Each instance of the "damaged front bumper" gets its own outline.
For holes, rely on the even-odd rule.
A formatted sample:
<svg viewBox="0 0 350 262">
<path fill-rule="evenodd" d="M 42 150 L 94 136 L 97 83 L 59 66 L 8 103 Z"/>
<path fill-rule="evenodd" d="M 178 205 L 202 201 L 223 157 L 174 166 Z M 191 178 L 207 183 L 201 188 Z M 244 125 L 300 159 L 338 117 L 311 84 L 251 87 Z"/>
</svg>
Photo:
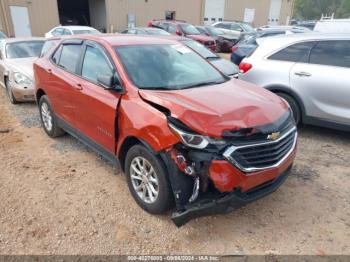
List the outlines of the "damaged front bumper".
<svg viewBox="0 0 350 262">
<path fill-rule="evenodd" d="M 263 197 L 277 190 L 284 182 L 290 173 L 292 168 L 291 164 L 281 175 L 274 179 L 256 187 L 246 192 L 242 192 L 238 189 L 230 193 L 223 194 L 215 198 L 209 198 L 200 200 L 195 203 L 186 205 L 183 211 L 174 212 L 172 215 L 172 219 L 175 224 L 179 227 L 185 224 L 191 220 L 199 217 L 218 214 L 223 214 L 228 213 L 241 207 L 247 204 Z"/>
</svg>

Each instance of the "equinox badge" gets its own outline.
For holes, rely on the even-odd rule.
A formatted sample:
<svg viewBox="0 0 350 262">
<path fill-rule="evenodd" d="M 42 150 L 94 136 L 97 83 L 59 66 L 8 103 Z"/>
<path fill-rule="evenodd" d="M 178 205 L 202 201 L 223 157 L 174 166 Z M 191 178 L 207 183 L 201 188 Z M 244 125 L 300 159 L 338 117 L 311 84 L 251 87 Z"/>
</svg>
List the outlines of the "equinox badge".
<svg viewBox="0 0 350 262">
<path fill-rule="evenodd" d="M 269 140 L 275 141 L 276 140 L 280 137 L 280 132 L 276 132 L 269 134 L 267 138 Z"/>
</svg>

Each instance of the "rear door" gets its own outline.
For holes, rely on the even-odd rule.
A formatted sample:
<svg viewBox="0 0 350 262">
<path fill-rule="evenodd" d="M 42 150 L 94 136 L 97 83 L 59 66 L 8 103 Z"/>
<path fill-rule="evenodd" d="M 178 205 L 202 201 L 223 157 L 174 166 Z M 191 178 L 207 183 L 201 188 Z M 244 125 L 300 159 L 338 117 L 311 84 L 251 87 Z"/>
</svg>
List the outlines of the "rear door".
<svg viewBox="0 0 350 262">
<path fill-rule="evenodd" d="M 295 89 L 302 95 L 308 116 L 314 117 L 333 122 L 350 124 L 350 109 L 349 105 L 350 97 L 350 40 L 334 40 L 330 41 L 321 41 L 317 43 L 311 51 L 309 58 L 309 63 L 298 63 L 291 69 L 291 84 L 293 89 Z"/>
<path fill-rule="evenodd" d="M 113 75 L 116 70 L 114 64 L 107 51 L 100 45 L 91 41 L 87 41 L 84 47 L 83 55 L 79 72 L 80 77 L 78 85 L 82 88 L 79 92 L 75 101 L 75 111 L 77 119 L 77 126 L 78 130 L 111 154 L 115 154 L 116 133 L 115 133 L 117 113 L 117 108 L 121 94 L 114 91 L 106 90 L 100 85 L 98 83 L 97 78 L 102 75 L 109 76 Z"/>
<path fill-rule="evenodd" d="M 51 58 L 51 62 L 46 63 L 46 68 L 43 68 L 46 77 L 43 76 L 45 89 L 56 114 L 63 120 L 71 126 L 75 126 L 75 114 L 76 98 L 80 88 L 77 84 L 77 73 L 78 65 L 81 57 L 83 40 L 69 40 L 60 45 Z"/>
</svg>

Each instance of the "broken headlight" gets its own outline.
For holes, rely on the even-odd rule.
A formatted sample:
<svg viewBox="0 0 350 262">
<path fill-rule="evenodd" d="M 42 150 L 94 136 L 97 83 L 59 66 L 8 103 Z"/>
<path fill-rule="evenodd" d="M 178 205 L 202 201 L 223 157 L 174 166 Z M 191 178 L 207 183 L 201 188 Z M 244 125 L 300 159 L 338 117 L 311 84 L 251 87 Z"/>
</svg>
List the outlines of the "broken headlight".
<svg viewBox="0 0 350 262">
<path fill-rule="evenodd" d="M 176 135 L 179 137 L 183 144 L 189 147 L 197 149 L 202 149 L 206 148 L 209 144 L 217 145 L 221 145 L 225 144 L 225 140 L 219 140 L 197 134 L 192 133 L 185 131 L 182 130 L 171 123 L 168 124 L 170 128 L 174 133 Z"/>
</svg>

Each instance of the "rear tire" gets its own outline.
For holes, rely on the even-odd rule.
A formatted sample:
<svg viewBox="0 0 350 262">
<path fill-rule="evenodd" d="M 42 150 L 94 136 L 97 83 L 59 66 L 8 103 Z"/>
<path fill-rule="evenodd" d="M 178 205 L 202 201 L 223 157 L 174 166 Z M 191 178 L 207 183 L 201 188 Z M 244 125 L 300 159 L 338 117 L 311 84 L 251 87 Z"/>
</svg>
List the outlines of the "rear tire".
<svg viewBox="0 0 350 262">
<path fill-rule="evenodd" d="M 19 103 L 14 96 L 12 91 L 8 77 L 7 78 L 6 76 L 5 81 L 6 92 L 10 102 L 13 104 L 17 104 Z"/>
<path fill-rule="evenodd" d="M 293 113 L 293 115 L 296 125 L 299 125 L 301 122 L 301 111 L 298 102 L 292 97 L 291 96 L 284 93 L 275 93 L 279 96 L 286 100 L 291 108 Z"/>
<path fill-rule="evenodd" d="M 39 109 L 42 125 L 45 131 L 49 136 L 53 138 L 61 136 L 65 134 L 65 132 L 58 126 L 57 119 L 53 111 L 50 103 L 47 96 L 45 95 L 44 95 L 40 98 L 39 103 Z"/>
<path fill-rule="evenodd" d="M 160 214 L 165 212 L 174 206 L 173 194 L 170 185 L 167 172 L 161 160 L 145 147 L 141 145 L 135 145 L 127 152 L 125 164 L 125 172 L 128 185 L 130 191 L 137 204 L 146 211 L 152 214 Z"/>
</svg>

